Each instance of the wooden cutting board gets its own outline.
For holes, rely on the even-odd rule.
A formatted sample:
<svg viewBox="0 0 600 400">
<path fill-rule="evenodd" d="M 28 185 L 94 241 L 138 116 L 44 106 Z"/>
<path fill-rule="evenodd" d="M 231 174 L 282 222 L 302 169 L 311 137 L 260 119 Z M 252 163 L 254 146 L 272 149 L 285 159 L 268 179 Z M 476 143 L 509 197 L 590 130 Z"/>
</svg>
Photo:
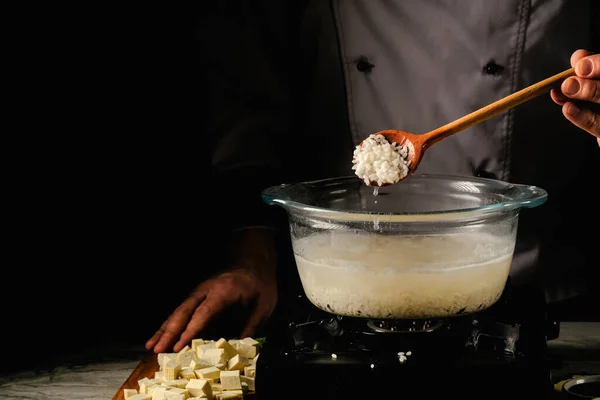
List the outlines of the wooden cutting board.
<svg viewBox="0 0 600 400">
<path fill-rule="evenodd" d="M 149 353 L 146 357 L 142 359 L 113 397 L 112 400 L 124 400 L 124 389 L 139 389 L 138 385 L 138 381 L 144 377 L 153 378 L 155 373 L 159 368 L 157 357 L 157 354 L 153 353 Z"/>
</svg>

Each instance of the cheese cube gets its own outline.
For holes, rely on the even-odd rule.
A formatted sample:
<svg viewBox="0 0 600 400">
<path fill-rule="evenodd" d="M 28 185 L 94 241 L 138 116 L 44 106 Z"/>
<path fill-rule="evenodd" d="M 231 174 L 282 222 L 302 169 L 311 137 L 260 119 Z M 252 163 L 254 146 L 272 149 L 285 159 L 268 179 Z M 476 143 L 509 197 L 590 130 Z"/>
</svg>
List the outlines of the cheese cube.
<svg viewBox="0 0 600 400">
<path fill-rule="evenodd" d="M 186 384 L 186 389 L 190 396 L 212 398 L 213 395 L 211 386 L 208 380 L 202 379 L 191 379 L 187 385 Z"/>
<path fill-rule="evenodd" d="M 206 367 L 208 368 L 204 368 L 195 370 L 196 376 L 200 379 L 220 379 L 220 376 L 221 370 L 215 367 Z"/>
<path fill-rule="evenodd" d="M 241 390 L 240 370 L 235 370 L 231 371 L 220 371 L 220 381 L 223 391 L 232 390 Z"/>
<path fill-rule="evenodd" d="M 191 347 L 188 345 L 184 346 L 178 353 L 183 353 L 189 351 L 191 351 Z"/>
<path fill-rule="evenodd" d="M 159 370 L 154 373 L 154 379 L 157 379 L 161 381 L 164 380 L 164 372 L 163 370 Z"/>
<path fill-rule="evenodd" d="M 182 389 L 186 387 L 184 386 L 188 383 L 189 379 L 183 378 L 178 378 L 180 379 L 168 380 L 164 380 L 162 384 L 171 388 L 175 388 Z"/>
<path fill-rule="evenodd" d="M 165 400 L 165 392 L 170 389 L 169 388 L 168 386 L 157 386 L 152 392 L 152 400 Z"/>
<path fill-rule="evenodd" d="M 243 400 L 243 392 L 240 390 L 232 390 L 234 391 L 229 391 L 220 393 L 220 394 L 215 396 L 215 400 Z"/>
<path fill-rule="evenodd" d="M 155 388 L 152 393 L 152 400 L 164 400 L 165 398 L 165 392 L 170 389 L 169 388 L 165 386 L 159 386 Z"/>
<path fill-rule="evenodd" d="M 237 353 L 241 355 L 248 359 L 250 359 L 254 358 L 257 354 L 257 348 L 258 347 L 241 342 L 236 346 Z"/>
<path fill-rule="evenodd" d="M 193 370 L 201 369 L 202 368 L 206 368 L 212 366 L 207 360 L 201 359 L 195 358 L 197 359 L 192 359 L 189 365 L 189 367 Z"/>
<path fill-rule="evenodd" d="M 179 373 L 181 370 L 181 365 L 178 361 L 174 360 L 170 360 L 165 364 L 164 373 L 164 379 L 167 380 L 174 380 L 178 378 L 179 377 Z"/>
<path fill-rule="evenodd" d="M 128 400 L 152 400 L 152 396 L 147 394 L 141 393 L 140 394 L 136 394 L 128 398 Z"/>
<path fill-rule="evenodd" d="M 124 389 L 123 395 L 124 393 L 124 397 L 126 400 L 128 399 L 132 396 L 138 394 L 138 391 L 135 389 Z"/>
<path fill-rule="evenodd" d="M 148 388 L 154 385 L 156 385 L 160 384 L 160 380 L 156 379 L 150 379 L 145 377 L 139 380 L 138 381 L 139 393 L 146 394 L 148 393 Z"/>
<path fill-rule="evenodd" d="M 222 385 L 219 383 L 215 383 L 211 382 L 211 386 L 213 393 L 213 394 L 224 391 L 222 389 Z"/>
<path fill-rule="evenodd" d="M 163 369 L 165 364 L 169 361 L 172 360 L 176 360 L 178 353 L 160 353 L 157 355 L 157 359 L 160 369 Z"/>
<path fill-rule="evenodd" d="M 190 349 L 189 351 L 183 352 L 178 353 L 177 360 L 181 365 L 182 368 L 189 367 L 191 363 L 192 360 L 198 360 L 197 354 Z"/>
<path fill-rule="evenodd" d="M 240 376 L 240 381 L 241 379 L 242 385 L 245 383 L 246 383 L 248 387 L 248 390 L 253 391 L 255 390 L 255 378 L 253 377 L 244 376 Z"/>
<path fill-rule="evenodd" d="M 228 360 L 225 354 L 225 349 L 221 348 L 210 349 L 204 350 L 200 359 L 208 361 L 211 365 L 222 364 L 226 364 Z"/>
<path fill-rule="evenodd" d="M 196 375 L 193 369 L 189 367 L 186 367 L 181 369 L 180 374 L 181 377 L 189 380 L 190 379 L 195 379 L 196 377 Z"/>
<path fill-rule="evenodd" d="M 192 351 L 196 352 L 199 345 L 203 345 L 205 343 L 203 339 L 198 338 L 196 339 L 192 339 L 191 343 Z"/>
<path fill-rule="evenodd" d="M 250 337 L 246 337 L 241 340 L 241 342 L 250 345 L 255 346 L 259 344 L 259 342 L 254 339 Z"/>
<path fill-rule="evenodd" d="M 157 390 L 164 387 L 163 385 L 157 384 L 158 385 L 153 385 L 148 387 L 146 393 L 152 395 L 154 398 L 154 394 L 156 391 Z"/>
<path fill-rule="evenodd" d="M 213 349 L 216 348 L 216 343 L 214 342 L 206 342 L 205 340 L 205 343 L 197 346 L 197 351 L 205 351 L 209 349 Z"/>
<path fill-rule="evenodd" d="M 189 395 L 188 391 L 184 388 L 175 387 L 171 387 L 169 388 L 168 388 L 167 392 L 179 394 L 185 394 L 183 395 L 189 396 Z M 187 385 L 187 382 L 186 383 Z"/>
<path fill-rule="evenodd" d="M 224 351 L 225 358 L 225 362 L 232 358 L 233 357 L 238 354 L 236 350 L 226 339 L 222 338 L 220 338 L 216 343 L 216 348 L 225 350 Z"/>
<path fill-rule="evenodd" d="M 253 378 L 255 377 L 255 366 L 253 365 L 249 366 L 244 367 L 244 376 L 250 377 Z"/>
<path fill-rule="evenodd" d="M 168 390 L 164 392 L 164 400 L 186 400 L 189 396 L 188 392 L 182 393 L 174 392 L 170 390 Z"/>
<path fill-rule="evenodd" d="M 238 370 L 243 371 L 247 363 L 247 359 L 239 354 L 238 354 L 229 360 L 227 366 L 228 370 Z"/>
</svg>

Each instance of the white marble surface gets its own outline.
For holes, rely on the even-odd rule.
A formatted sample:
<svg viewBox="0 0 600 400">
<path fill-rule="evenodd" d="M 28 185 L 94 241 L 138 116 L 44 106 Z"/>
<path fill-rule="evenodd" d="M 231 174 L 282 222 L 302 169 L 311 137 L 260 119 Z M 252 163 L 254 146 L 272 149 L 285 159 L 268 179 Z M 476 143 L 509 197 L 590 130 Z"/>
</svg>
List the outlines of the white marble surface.
<svg viewBox="0 0 600 400">
<path fill-rule="evenodd" d="M 111 399 L 133 370 L 146 352 L 140 348 L 102 348 L 87 352 L 65 357 L 50 368 L 36 368 L 28 371 L 0 377 L 0 398 L 20 400 L 62 400 Z M 559 338 L 550 342 L 551 354 L 557 356 L 562 362 L 554 371 L 555 376 L 564 376 L 584 374 L 600 374 L 600 323 L 584 322 L 571 322 L 561 324 L 561 334 Z"/>
<path fill-rule="evenodd" d="M 63 400 L 112 399 L 116 392 L 129 376 L 146 353 L 142 347 L 136 348 L 102 348 L 73 355 L 67 356 L 57 362 L 55 366 L 16 373 L 0 378 L 0 399 L 41 400 Z"/>
</svg>

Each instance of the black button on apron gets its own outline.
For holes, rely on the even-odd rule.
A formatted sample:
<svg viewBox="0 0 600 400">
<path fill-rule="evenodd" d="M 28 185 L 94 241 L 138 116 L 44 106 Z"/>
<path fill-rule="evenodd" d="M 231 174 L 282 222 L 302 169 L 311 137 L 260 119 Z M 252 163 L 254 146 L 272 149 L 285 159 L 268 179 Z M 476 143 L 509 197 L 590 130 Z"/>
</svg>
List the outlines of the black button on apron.
<svg viewBox="0 0 600 400">
<path fill-rule="evenodd" d="M 374 67 L 374 66 L 366 57 L 362 56 L 356 63 L 356 67 L 358 71 L 366 73 L 370 73 Z"/>
<path fill-rule="evenodd" d="M 497 76 L 502 74 L 505 68 L 501 65 L 497 64 L 494 60 L 490 60 L 483 68 L 482 71 L 484 74 Z"/>
</svg>

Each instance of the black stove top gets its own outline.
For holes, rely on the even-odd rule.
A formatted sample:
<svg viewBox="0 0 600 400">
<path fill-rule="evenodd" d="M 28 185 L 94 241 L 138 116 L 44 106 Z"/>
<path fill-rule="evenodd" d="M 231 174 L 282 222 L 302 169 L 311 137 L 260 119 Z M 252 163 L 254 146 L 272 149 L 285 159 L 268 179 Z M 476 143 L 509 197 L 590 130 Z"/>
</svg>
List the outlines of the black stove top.
<svg viewBox="0 0 600 400">
<path fill-rule="evenodd" d="M 444 320 L 382 321 L 337 316 L 321 311 L 301 295 L 287 305 L 284 321 L 274 328 L 261 352 L 257 369 L 257 400 L 282 399 L 351 399 L 355 398 L 426 399 L 437 399 L 457 396 L 462 399 L 543 399 L 548 397 L 551 389 L 551 378 L 546 345 L 549 325 L 546 315 L 543 295 L 532 290 L 516 288 L 508 284 L 501 299 L 489 309 L 477 314 L 459 316 Z"/>
</svg>

